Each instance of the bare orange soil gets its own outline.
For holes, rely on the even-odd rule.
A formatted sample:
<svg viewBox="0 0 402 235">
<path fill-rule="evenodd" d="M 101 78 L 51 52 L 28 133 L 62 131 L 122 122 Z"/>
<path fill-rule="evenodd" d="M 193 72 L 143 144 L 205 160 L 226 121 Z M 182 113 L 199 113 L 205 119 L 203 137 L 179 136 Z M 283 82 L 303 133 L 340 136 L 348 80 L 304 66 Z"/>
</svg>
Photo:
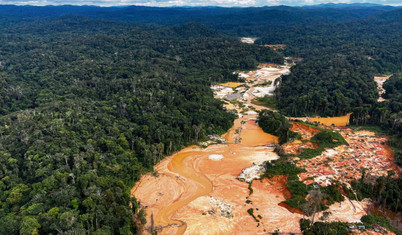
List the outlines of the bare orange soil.
<svg viewBox="0 0 402 235">
<path fill-rule="evenodd" d="M 285 199 L 286 200 L 291 199 L 292 195 L 290 191 L 286 186 L 286 185 L 288 181 L 288 176 L 284 175 L 277 175 L 268 179 L 266 178 L 262 181 L 266 181 L 263 183 L 267 185 L 271 185 L 276 188 L 275 189 L 280 191 L 283 195 Z M 300 209 L 291 207 L 288 205 L 282 202 L 281 201 L 278 205 L 284 208 L 285 208 L 292 213 L 296 213 L 302 215 L 304 214 Z"/>
<path fill-rule="evenodd" d="M 298 122 L 292 122 L 290 123 L 292 126 L 291 131 L 293 131 L 301 134 L 303 139 L 309 139 L 315 135 L 320 132 L 320 130 L 316 128 L 311 127 Z"/>
<path fill-rule="evenodd" d="M 366 206 L 361 203 L 357 201 L 353 200 L 349 200 L 345 198 L 346 199 L 342 202 L 337 202 L 331 205 L 327 211 L 330 211 L 331 213 L 327 219 L 325 221 L 329 222 L 342 221 L 353 223 L 360 222 L 361 217 L 365 215 L 366 215 L 365 207 Z M 324 212 L 323 211 L 316 214 L 317 218 L 323 217 L 322 216 Z"/>
<path fill-rule="evenodd" d="M 156 230 L 163 234 L 181 233 L 192 234 L 254 234 L 266 231 L 273 231 L 278 228 L 287 232 L 299 232 L 298 220 L 301 216 L 292 213 L 278 204 L 285 199 L 284 192 L 285 188 L 283 183 L 266 180 L 253 182 L 254 193 L 248 198 L 252 203 L 246 203 L 249 192 L 247 183 L 235 179 L 244 168 L 248 167 L 253 163 L 278 158 L 272 148 L 262 147 L 251 147 L 240 144 L 230 144 L 228 145 L 214 145 L 204 149 L 189 147 L 170 157 L 163 160 L 155 169 L 159 174 L 158 178 L 149 174 L 143 177 L 137 186 L 131 192 L 144 206 L 148 206 L 147 211 L 148 216 L 146 228 L 150 228 L 151 214 L 153 214 Z M 220 209 L 211 202 L 211 198 L 233 206 L 230 216 L 222 216 Z M 248 208 L 254 208 L 255 214 L 263 216 L 259 226 L 247 212 Z M 223 159 L 218 161 L 207 158 L 212 154 L 223 155 Z"/>
<path fill-rule="evenodd" d="M 300 215 L 295 215 L 279 205 L 281 201 L 285 200 L 283 193 L 284 185 L 272 183 L 272 186 L 268 180 L 253 182 L 253 194 L 248 197 L 249 192 L 247 183 L 241 182 L 235 179 L 240 171 L 250 165 L 250 160 L 242 154 L 250 153 L 251 147 L 241 147 L 238 145 L 233 145 L 228 148 L 232 151 L 235 147 L 236 151 L 228 154 L 220 161 L 213 164 L 207 161 L 199 161 L 198 169 L 211 179 L 213 186 L 213 191 L 207 196 L 203 196 L 198 198 L 186 206 L 177 211 L 173 218 L 185 221 L 188 225 L 186 234 L 252 234 L 263 233 L 264 231 L 271 232 L 278 228 L 282 231 L 291 232 L 299 232 L 298 220 L 300 219 Z M 233 209 L 231 215 L 234 217 L 226 217 L 221 215 L 220 208 L 217 208 L 216 212 L 211 212 L 212 207 L 210 201 L 210 197 L 214 198 L 231 205 Z M 250 208 L 254 208 L 255 216 L 261 215 L 260 226 L 246 211 Z M 247 197 L 252 203 L 246 204 Z"/>
<path fill-rule="evenodd" d="M 300 142 L 294 141 L 296 142 L 287 143 L 281 146 L 281 148 L 284 152 L 284 154 L 300 154 L 302 148 L 303 149 L 315 149 L 319 147 L 321 147 L 317 144 L 312 142 L 305 142 L 307 143 Z"/>
<path fill-rule="evenodd" d="M 320 155 L 311 159 L 303 159 L 297 162 L 297 166 L 305 169 L 308 171 L 299 174 L 299 178 L 307 184 L 315 182 L 323 186 L 330 184 L 332 179 L 342 182 L 349 182 L 353 180 L 361 178 L 362 168 L 367 169 L 366 173 L 377 177 L 382 176 L 386 176 L 389 170 L 393 170 L 397 173 L 395 177 L 399 177 L 402 173 L 399 169 L 393 162 L 393 153 L 391 148 L 385 144 L 387 138 L 377 135 L 373 132 L 367 131 L 355 131 L 351 129 L 339 128 L 329 128 L 339 131 L 348 143 L 348 145 L 342 145 L 325 151 Z"/>
<path fill-rule="evenodd" d="M 256 115 L 249 115 L 236 120 L 234 125 L 225 136 L 230 144 L 213 145 L 203 149 L 191 146 L 161 161 L 154 169 L 160 176 L 145 175 L 133 189 L 131 194 L 137 198 L 143 206 L 147 206 L 147 223 L 144 229 L 151 231 L 151 217 L 153 217 L 154 223 L 153 231 L 164 234 L 251 234 L 271 232 L 277 229 L 287 232 L 300 232 L 299 223 L 301 215 L 293 213 L 278 204 L 286 199 L 287 193 L 284 181 L 276 180 L 253 181 L 253 194 L 249 196 L 248 184 L 235 179 L 244 169 L 249 167 L 254 163 L 277 159 L 278 155 L 273 152 L 273 147 L 266 147 L 265 145 L 277 142 L 277 138 L 263 132 L 255 122 Z M 255 216 L 260 215 L 262 218 L 258 224 L 246 211 L 253 207 Z M 220 160 L 213 160 L 210 155 L 219 155 L 224 157 Z M 228 207 L 232 208 L 224 213 L 222 207 Z M 241 139 L 240 143 L 235 143 L 235 139 Z M 249 199 L 251 203 L 245 203 Z"/>
<path fill-rule="evenodd" d="M 160 234 L 259 234 L 272 232 L 276 230 L 287 233 L 300 233 L 299 221 L 302 216 L 299 211 L 293 210 L 280 203 L 291 196 L 286 187 L 286 177 L 278 176 L 271 179 L 254 180 L 252 185 L 253 193 L 249 195 L 249 184 L 236 179 L 243 170 L 255 164 L 280 158 L 269 145 L 278 142 L 278 138 L 263 132 L 256 123 L 257 114 L 250 113 L 235 120 L 233 127 L 222 137 L 226 139 L 226 144 L 212 145 L 206 148 L 192 146 L 164 159 L 154 167 L 157 176 L 150 174 L 144 175 L 132 190 L 131 195 L 137 198 L 142 206 L 146 207 L 147 223 L 144 227 L 144 233 L 156 231 Z M 309 175 L 319 182 L 325 181 L 327 177 L 334 178 L 343 174 L 344 169 L 335 170 L 343 164 L 331 165 L 327 172 L 322 168 L 328 164 L 327 158 L 340 159 L 339 164 L 353 155 L 354 150 L 366 155 L 371 148 L 375 148 L 378 153 L 388 152 L 386 146 L 378 144 L 378 139 L 370 139 L 368 143 L 355 142 L 350 146 L 339 147 L 334 151 L 339 151 L 338 156 L 329 155 L 322 158 L 315 158 L 315 162 L 301 161 L 297 163 L 308 170 L 308 175 L 299 174 L 303 181 Z M 358 220 L 362 214 L 361 210 L 355 211 L 356 206 L 347 200 L 346 204 L 340 204 L 329 208 L 333 214 L 333 220 L 348 221 Z M 350 114 L 343 117 L 329 118 L 306 118 L 310 121 L 317 121 L 329 126 L 333 124 L 341 126 L 347 125 Z M 301 124 L 295 124 L 293 128 L 307 138 L 311 138 L 318 130 Z M 377 157 L 378 163 L 382 165 L 382 170 L 387 170 L 389 160 L 392 156 Z M 344 137 L 351 143 L 349 139 L 356 140 L 361 137 L 345 130 Z M 248 96 L 246 104 L 255 107 L 250 101 L 253 97 L 251 93 L 253 88 L 250 82 L 251 89 L 246 92 Z M 258 77 L 257 72 L 250 72 L 249 76 L 256 76 L 258 81 L 262 82 L 264 78 Z M 246 211 L 251 208 L 258 221 L 256 221 Z M 363 159 L 355 164 L 370 164 Z M 294 142 L 300 146 L 310 143 Z M 246 114 L 247 110 L 239 110 Z"/>
<path fill-rule="evenodd" d="M 317 144 L 312 142 L 304 142 L 299 140 L 295 140 L 295 141 L 287 143 L 281 146 L 282 151 L 283 150 L 284 154 L 296 154 L 294 155 L 300 154 L 302 148 L 303 149 L 315 149 L 319 147 L 321 147 Z M 308 140 L 316 134 L 320 132 L 320 130 L 298 122 L 291 122 L 292 126 L 290 130 L 298 133 L 302 135 L 302 140 Z"/>
</svg>

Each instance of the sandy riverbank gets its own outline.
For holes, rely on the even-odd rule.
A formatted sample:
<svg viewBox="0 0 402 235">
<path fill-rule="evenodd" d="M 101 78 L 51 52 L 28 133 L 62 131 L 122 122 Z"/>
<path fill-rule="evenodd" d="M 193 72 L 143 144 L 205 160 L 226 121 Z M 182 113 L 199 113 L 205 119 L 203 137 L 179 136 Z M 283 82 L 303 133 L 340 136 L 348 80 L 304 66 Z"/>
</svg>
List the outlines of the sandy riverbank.
<svg viewBox="0 0 402 235">
<path fill-rule="evenodd" d="M 299 221 L 303 216 L 300 212 L 284 206 L 281 202 L 289 198 L 289 192 L 286 187 L 286 177 L 278 176 L 272 179 L 254 180 L 252 184 L 253 192 L 250 196 L 249 184 L 237 179 L 244 169 L 265 161 L 274 160 L 279 158 L 272 145 L 278 143 L 278 138 L 263 132 L 256 122 L 258 114 L 252 110 L 260 110 L 265 107 L 253 105 L 250 101 L 256 97 L 255 86 L 264 83 L 268 80 L 273 81 L 288 71 L 289 67 L 272 65 L 263 65 L 258 70 L 239 74 L 247 79 L 247 87 L 236 88 L 239 84 L 231 83 L 214 86 L 216 98 L 223 98 L 236 92 L 243 95 L 237 99 L 244 107 L 232 102 L 226 106 L 229 110 L 234 110 L 239 114 L 233 126 L 226 134 L 222 135 L 227 143 L 211 145 L 205 148 L 190 146 L 164 159 L 154 167 L 156 174 L 145 174 L 132 190 L 131 195 L 136 197 L 146 209 L 147 221 L 144 232 L 156 231 L 161 234 L 257 234 L 277 231 L 289 233 L 295 233 L 300 232 Z M 332 205 L 329 209 L 332 213 L 328 221 L 358 221 L 365 212 L 358 202 L 346 200 L 341 203 Z M 321 123 L 327 126 L 344 126 L 348 124 L 350 114 L 341 117 L 327 118 L 301 118 L 301 120 Z M 299 165 L 304 165 L 313 179 L 326 175 L 319 171 L 321 165 L 319 161 L 313 164 L 306 161 L 299 161 Z M 320 130 L 294 122 L 293 130 L 302 133 L 303 139 L 309 139 Z M 301 146 L 314 148 L 318 146 L 300 142 L 289 144 L 289 151 L 297 152 Z M 351 139 L 357 138 L 354 134 L 345 130 L 345 138 L 352 143 Z M 344 157 L 345 152 L 351 152 L 345 147 L 340 147 L 336 149 Z M 376 146 L 377 151 L 387 150 L 384 146 Z M 246 211 L 253 209 L 254 218 Z M 372 148 L 369 140 L 367 148 Z M 363 146 L 362 151 L 370 151 Z M 304 174 L 299 177 L 305 178 Z"/>
</svg>

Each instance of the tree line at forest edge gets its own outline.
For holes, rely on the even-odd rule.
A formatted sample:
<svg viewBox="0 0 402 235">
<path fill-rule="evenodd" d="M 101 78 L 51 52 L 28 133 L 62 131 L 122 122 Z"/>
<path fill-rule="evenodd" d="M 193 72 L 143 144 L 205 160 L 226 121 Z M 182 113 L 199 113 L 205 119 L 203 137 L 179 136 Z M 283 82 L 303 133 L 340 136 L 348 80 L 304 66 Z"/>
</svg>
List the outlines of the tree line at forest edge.
<svg viewBox="0 0 402 235">
<path fill-rule="evenodd" d="M 259 32 L 257 44 L 285 44 L 286 48 L 283 52 L 285 56 L 301 57 L 302 61 L 297 63 L 291 70 L 290 74 L 281 78 L 279 87 L 276 91 L 277 106 L 281 113 L 288 116 L 340 116 L 352 112 L 351 125 L 372 125 L 380 127 L 384 133 L 390 136 L 388 143 L 394 150 L 394 160 L 397 165 L 402 166 L 402 99 L 401 95 L 402 51 L 402 40 L 402 9 L 397 9 L 391 11 L 378 13 L 351 21 L 339 22 L 325 22 L 321 24 L 291 25 L 285 26 L 281 25 L 281 30 L 274 26 L 265 26 L 267 30 Z M 391 78 L 383 84 L 386 92 L 383 96 L 386 100 L 385 102 L 377 102 L 378 96 L 377 86 L 373 78 L 380 75 L 389 75 L 392 74 Z"/>
<path fill-rule="evenodd" d="M 275 149 L 281 159 L 265 163 L 266 171 L 263 176 L 269 178 L 279 175 L 287 175 L 287 180 L 286 187 L 290 190 L 291 198 L 281 202 L 293 208 L 300 209 L 306 215 L 310 215 L 312 227 L 303 229 L 303 223 L 306 221 L 301 221 L 301 225 L 303 233 L 310 234 L 314 230 L 316 226 L 331 226 L 339 227 L 338 225 L 347 229 L 347 224 L 329 225 L 331 224 L 320 224 L 314 225 L 315 213 L 326 209 L 335 202 L 343 202 L 344 198 L 341 191 L 351 200 L 361 200 L 365 198 L 372 198 L 376 204 L 389 209 L 397 213 L 402 211 L 401 195 L 402 179 L 393 177 L 396 173 L 390 170 L 387 175 L 376 178 L 366 174 L 364 168 L 361 178 L 351 182 L 351 188 L 344 184 L 336 182 L 326 187 L 314 184 L 307 185 L 300 181 L 297 174 L 307 171 L 296 166 L 292 159 L 296 157 L 300 159 L 309 159 L 320 155 L 327 148 L 332 148 L 341 145 L 347 144 L 346 140 L 337 132 L 326 129 L 321 129 L 321 131 L 312 137 L 310 141 L 319 145 L 317 149 L 302 149 L 299 155 L 285 155 L 280 146 Z M 259 114 L 259 126 L 266 132 L 278 136 L 281 144 L 297 139 L 301 138 L 300 134 L 295 133 L 289 130 L 292 124 L 283 116 L 279 113 L 267 110 L 262 110 Z M 392 226 L 388 222 L 386 227 L 397 233 L 402 232 Z"/>
<path fill-rule="evenodd" d="M 210 17 L 219 32 L 198 24 L 164 27 L 98 20 L 70 16 L 52 19 L 21 20 L 17 18 L 1 18 L 0 83 L 4 89 L 0 90 L 0 141 L 1 147 L 0 168 L 0 233 L 18 234 L 75 232 L 108 233 L 133 233 L 128 190 L 144 171 L 151 170 L 153 164 L 165 156 L 212 133 L 222 133 L 232 125 L 233 116 L 223 111 L 221 102 L 213 100 L 209 84 L 238 79 L 231 73 L 236 69 L 252 69 L 259 62 L 283 63 L 282 55 L 301 57 L 305 59 L 294 67 L 290 75 L 283 78 L 277 95 L 281 113 L 332 115 L 353 112 L 352 121 L 357 124 L 379 124 L 397 137 L 401 138 L 401 103 L 399 75 L 395 75 L 386 83 L 388 102 L 376 103 L 378 95 L 372 77 L 377 73 L 396 73 L 401 71 L 400 9 L 373 16 L 362 16 L 348 22 L 339 22 L 340 17 L 330 17 L 322 24 L 303 18 L 302 24 L 287 24 L 295 19 L 288 14 L 274 13 L 288 18 L 269 23 L 250 24 L 234 14 L 230 24 L 221 24 Z M 287 47 L 283 55 L 261 47 L 239 43 L 222 33 L 246 36 L 252 33 L 261 38 L 256 43 L 263 44 L 285 43 Z M 255 16 L 267 20 L 270 13 L 264 13 Z M 395 138 L 392 145 L 400 148 L 401 141 Z M 300 110 L 287 108 L 299 104 Z M 402 154 L 396 148 L 395 159 Z"/>
<path fill-rule="evenodd" d="M 135 24 L 110 22 L 77 17 L 64 17 L 64 19 L 24 21 L 7 26 L 7 21 L 2 19 L 0 51 L 0 83 L 3 88 L 0 92 L 0 234 L 85 234 L 127 234 L 136 233 L 131 214 L 140 211 L 137 207 L 130 208 L 130 189 L 143 173 L 152 170 L 153 165 L 167 155 L 199 140 L 205 139 L 207 134 L 224 133 L 232 124 L 235 116 L 223 110 L 222 102 L 214 99 L 210 86 L 213 82 L 236 81 L 237 77 L 232 71 L 239 69 L 253 69 L 261 61 L 277 63 L 283 63 L 282 56 L 268 48 L 245 44 L 200 25 L 192 24 L 174 27 L 143 26 Z"/>
</svg>

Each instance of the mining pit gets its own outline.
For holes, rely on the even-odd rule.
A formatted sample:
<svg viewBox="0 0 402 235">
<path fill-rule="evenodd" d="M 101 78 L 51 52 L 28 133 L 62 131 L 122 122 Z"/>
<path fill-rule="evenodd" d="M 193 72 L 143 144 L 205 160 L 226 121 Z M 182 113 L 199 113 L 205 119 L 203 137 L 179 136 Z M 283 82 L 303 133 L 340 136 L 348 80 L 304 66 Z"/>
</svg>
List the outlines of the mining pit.
<svg viewBox="0 0 402 235">
<path fill-rule="evenodd" d="M 300 233 L 299 221 L 303 216 L 303 212 L 285 205 L 283 201 L 291 197 L 289 190 L 286 188 L 287 176 L 276 176 L 270 179 L 258 177 L 264 172 L 263 162 L 275 160 L 280 157 L 273 151 L 279 139 L 262 131 L 256 122 L 258 115 L 254 110 L 260 110 L 265 108 L 251 104 L 251 100 L 256 96 L 256 85 L 272 81 L 265 95 L 270 95 L 274 89 L 275 80 L 289 72 L 290 65 L 282 66 L 262 63 L 257 71 L 239 72 L 239 76 L 247 80 L 246 86 L 238 87 L 244 83 L 229 83 L 212 86 L 216 98 L 225 99 L 227 109 L 237 113 L 238 117 L 230 130 L 219 138 L 223 144 L 214 144 L 213 140 L 205 142 L 207 146 L 190 146 L 164 159 L 154 167 L 155 172 L 144 175 L 131 191 L 131 195 L 137 198 L 141 206 L 145 208 L 147 221 L 142 232 L 149 234 L 156 231 L 160 234 L 261 234 L 277 231 L 287 233 Z M 329 184 L 332 179 L 348 182 L 361 176 L 359 167 L 371 167 L 370 174 L 380 175 L 391 169 L 397 170 L 393 164 L 392 150 L 385 144 L 387 138 L 368 132 L 356 132 L 350 129 L 336 127 L 348 125 L 350 113 L 342 117 L 328 118 L 303 118 L 302 120 L 324 124 L 323 128 L 329 128 L 340 132 L 349 144 L 326 150 L 323 154 L 312 159 L 296 159 L 297 165 L 308 171 L 299 175 L 300 180 L 307 184 L 315 182 L 324 186 Z M 332 213 L 324 221 L 358 222 L 371 204 L 348 200 L 343 202 L 331 205 L 328 211 Z M 317 148 L 318 146 L 308 140 L 321 130 L 294 121 L 292 130 L 301 133 L 303 141 L 297 140 L 281 147 L 287 147 L 289 154 L 298 154 L 302 148 Z M 233 101 L 224 98 L 235 93 L 242 94 Z"/>
</svg>

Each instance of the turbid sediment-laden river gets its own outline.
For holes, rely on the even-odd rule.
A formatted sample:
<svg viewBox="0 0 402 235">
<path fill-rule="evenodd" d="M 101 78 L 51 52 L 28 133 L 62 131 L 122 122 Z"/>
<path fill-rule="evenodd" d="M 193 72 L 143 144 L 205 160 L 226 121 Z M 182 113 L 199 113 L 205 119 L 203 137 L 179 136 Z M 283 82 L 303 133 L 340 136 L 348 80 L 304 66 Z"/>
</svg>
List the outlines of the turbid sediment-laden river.
<svg viewBox="0 0 402 235">
<path fill-rule="evenodd" d="M 237 99 L 244 105 L 231 104 L 227 106 L 243 114 L 236 119 L 232 128 L 222 136 L 227 142 L 223 144 L 214 144 L 204 148 L 197 146 L 190 146 L 164 159 L 154 167 L 157 174 L 150 173 L 143 176 L 132 190 L 131 194 L 138 199 L 146 211 L 147 217 L 144 233 L 149 233 L 156 231 L 160 234 L 259 234 L 277 231 L 289 233 L 300 233 L 299 221 L 303 216 L 297 213 L 293 213 L 282 206 L 281 202 L 287 199 L 289 193 L 286 188 L 286 177 L 276 177 L 272 179 L 254 180 L 252 186 L 245 182 L 237 179 L 243 170 L 247 178 L 258 174 L 259 164 L 265 161 L 274 160 L 279 158 L 272 145 L 278 142 L 278 138 L 262 131 L 256 122 L 258 114 L 252 110 L 260 110 L 265 107 L 252 104 L 251 100 L 256 97 L 262 97 L 264 91 L 271 92 L 272 89 L 255 89 L 256 85 L 272 81 L 272 83 L 283 74 L 289 72 L 289 66 L 277 66 L 268 65 L 260 66 L 259 70 L 241 74 L 247 81 L 246 86 L 238 91 L 243 96 Z M 363 208 L 357 208 L 347 203 L 335 204 L 333 207 L 342 208 L 339 219 L 349 221 L 358 221 L 365 212 Z M 220 97 L 232 94 L 232 89 L 227 89 L 221 86 L 216 86 L 215 94 Z"/>
<path fill-rule="evenodd" d="M 278 157 L 273 151 L 273 147 L 267 147 L 266 145 L 277 142 L 277 138 L 262 131 L 252 119 L 257 117 L 254 115 L 248 115 L 236 120 L 235 124 L 225 136 L 228 140 L 228 144 L 218 144 L 203 148 L 191 146 L 161 161 L 155 168 L 159 175 L 155 177 L 150 174 L 144 176 L 132 191 L 132 195 L 136 197 L 146 209 L 148 217 L 147 227 L 152 226 L 149 222 L 153 219 L 154 229 L 163 234 L 182 234 L 186 232 L 190 234 L 208 233 L 223 234 L 236 233 L 236 231 L 263 232 L 263 226 L 256 227 L 257 223 L 246 211 L 253 206 L 246 203 L 249 192 L 248 184 L 235 179 L 244 169 L 256 163 L 260 163 L 264 161 L 277 159 Z M 277 206 L 279 210 L 283 210 L 284 218 L 292 214 L 277 204 L 285 198 L 281 195 L 281 187 L 273 195 L 272 206 Z M 298 231 L 298 220 L 296 217 L 294 223 L 290 226 L 296 228 L 290 231 Z M 262 201 L 270 197 L 256 197 L 255 202 Z M 224 206 L 230 207 L 227 214 L 221 212 Z M 263 194 L 264 188 L 257 193 Z M 240 140 L 240 143 L 234 143 Z"/>
<path fill-rule="evenodd" d="M 257 114 L 252 112 L 248 115 L 242 115 L 234 121 L 234 126 L 223 136 L 226 140 L 226 144 L 218 144 L 203 148 L 191 146 L 166 158 L 155 167 L 158 177 L 148 174 L 143 177 L 132 190 L 132 194 L 146 207 L 148 232 L 153 230 L 163 234 L 184 234 L 218 233 L 225 234 L 234 233 L 242 231 L 251 233 L 269 231 L 276 229 L 270 226 L 269 215 L 262 211 L 269 208 L 274 209 L 279 216 L 273 217 L 275 221 L 283 220 L 286 226 L 274 225 L 283 228 L 288 227 L 288 231 L 295 232 L 299 231 L 298 226 L 298 216 L 293 221 L 288 219 L 292 213 L 278 205 L 284 198 L 281 191 L 284 186 L 274 182 L 267 188 L 262 185 L 249 197 L 248 183 L 242 182 L 236 179 L 241 173 L 243 169 L 265 161 L 279 158 L 268 145 L 277 143 L 278 138 L 264 132 L 256 123 Z M 246 211 L 254 206 L 258 206 L 259 200 L 270 206 L 261 205 L 261 213 L 255 208 L 256 214 L 263 218 L 259 224 Z M 270 74 L 270 79 L 280 77 L 279 71 L 285 71 L 289 68 L 283 67 L 275 71 L 277 75 L 273 77 Z M 253 97 L 253 88 L 247 91 L 249 97 Z M 244 99 L 245 102 L 252 106 L 250 99 Z M 270 196 L 262 196 L 266 194 L 273 194 Z"/>
</svg>

